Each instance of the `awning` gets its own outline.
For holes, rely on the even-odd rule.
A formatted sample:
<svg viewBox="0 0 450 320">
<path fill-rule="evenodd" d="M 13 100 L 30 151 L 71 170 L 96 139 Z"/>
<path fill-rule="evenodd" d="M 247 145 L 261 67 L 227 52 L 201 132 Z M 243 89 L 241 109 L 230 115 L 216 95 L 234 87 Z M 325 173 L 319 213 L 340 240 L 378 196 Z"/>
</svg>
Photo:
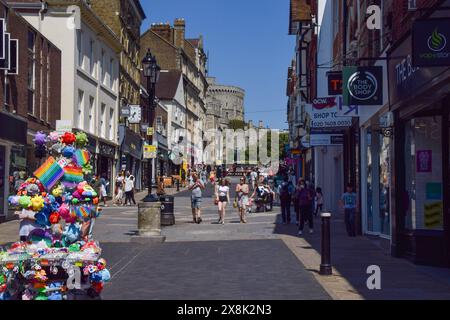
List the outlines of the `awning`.
<svg viewBox="0 0 450 320">
<path fill-rule="evenodd" d="M 121 150 L 123 153 L 127 153 L 133 157 L 137 159 L 142 159 L 143 151 L 143 141 L 140 135 L 137 134 L 128 128 L 125 128 L 123 126 L 121 131 L 120 129 L 121 136 L 123 133 L 123 138 L 121 137 L 122 142 L 121 146 Z"/>
<path fill-rule="evenodd" d="M 0 139 L 8 140 L 22 145 L 27 145 L 27 133 L 28 129 L 27 122 L 17 117 L 4 112 L 0 112 Z"/>
</svg>

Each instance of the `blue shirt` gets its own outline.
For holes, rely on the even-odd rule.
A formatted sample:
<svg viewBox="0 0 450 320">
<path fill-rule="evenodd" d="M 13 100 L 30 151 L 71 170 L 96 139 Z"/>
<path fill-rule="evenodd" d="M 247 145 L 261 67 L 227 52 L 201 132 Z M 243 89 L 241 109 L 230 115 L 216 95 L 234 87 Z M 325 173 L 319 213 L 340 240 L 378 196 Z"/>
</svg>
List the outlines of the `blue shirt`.
<svg viewBox="0 0 450 320">
<path fill-rule="evenodd" d="M 344 193 L 342 197 L 342 201 L 344 202 L 344 208 L 347 209 L 355 209 L 356 207 L 356 193 L 352 192 L 354 193 Z"/>
</svg>

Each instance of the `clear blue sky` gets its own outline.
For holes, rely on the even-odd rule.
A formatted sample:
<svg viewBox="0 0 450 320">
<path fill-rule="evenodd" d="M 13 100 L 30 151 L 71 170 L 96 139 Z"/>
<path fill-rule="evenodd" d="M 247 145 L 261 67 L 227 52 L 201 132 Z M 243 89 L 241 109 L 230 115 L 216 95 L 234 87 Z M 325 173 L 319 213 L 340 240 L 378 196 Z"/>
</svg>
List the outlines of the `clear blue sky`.
<svg viewBox="0 0 450 320">
<path fill-rule="evenodd" d="M 216 77 L 219 83 L 239 86 L 246 90 L 245 106 L 246 110 L 246 120 L 252 120 L 256 123 L 261 120 L 272 128 L 287 129 L 286 116 L 287 98 L 285 94 L 287 70 L 294 53 L 295 37 L 288 34 L 289 0 L 141 0 L 147 16 L 142 29 L 147 30 L 151 23 L 169 22 L 172 26 L 175 18 L 184 18 L 186 22 L 186 38 L 195 38 L 203 34 L 205 51 L 209 53 L 209 75 Z"/>
</svg>

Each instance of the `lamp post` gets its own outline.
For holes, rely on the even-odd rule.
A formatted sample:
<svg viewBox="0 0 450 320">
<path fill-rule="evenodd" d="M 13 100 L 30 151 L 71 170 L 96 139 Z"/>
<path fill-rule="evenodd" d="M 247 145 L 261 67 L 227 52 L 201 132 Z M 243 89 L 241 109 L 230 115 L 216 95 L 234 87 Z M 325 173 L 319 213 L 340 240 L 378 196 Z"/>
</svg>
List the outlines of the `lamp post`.
<svg viewBox="0 0 450 320">
<path fill-rule="evenodd" d="M 142 62 L 144 76 L 147 80 L 147 88 L 149 100 L 148 102 L 149 106 L 148 111 L 149 126 L 152 127 L 154 126 L 154 120 L 155 114 L 154 110 L 155 94 L 155 86 L 159 79 L 160 70 L 161 70 L 157 63 L 156 59 L 151 53 L 149 48 L 148 51 Z M 144 198 L 143 202 L 156 202 L 159 200 L 152 193 L 153 162 L 153 159 L 149 159 L 148 170 L 147 168 L 148 182 L 148 195 Z M 150 136 L 148 141 L 153 142 L 153 136 Z"/>
</svg>

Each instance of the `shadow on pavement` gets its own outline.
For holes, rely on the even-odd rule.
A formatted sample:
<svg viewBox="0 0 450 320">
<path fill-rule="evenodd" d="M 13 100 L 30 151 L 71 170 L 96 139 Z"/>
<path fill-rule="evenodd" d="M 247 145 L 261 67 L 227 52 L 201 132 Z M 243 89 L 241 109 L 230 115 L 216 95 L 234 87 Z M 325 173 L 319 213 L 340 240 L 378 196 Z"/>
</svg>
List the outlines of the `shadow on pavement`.
<svg viewBox="0 0 450 320">
<path fill-rule="evenodd" d="M 348 237 L 345 228 L 344 221 L 338 213 L 332 220 L 331 227 L 331 258 L 333 266 L 357 291 L 365 299 L 384 299 L 389 300 L 393 299 L 408 300 L 450 299 L 450 269 L 417 266 L 404 259 L 392 257 L 389 250 L 390 246 L 389 240 L 364 236 L 353 238 Z M 316 250 L 320 255 L 321 251 L 321 228 L 322 224 L 320 218 L 314 218 L 314 224 L 315 230 L 314 234 L 309 234 L 307 225 L 303 237 L 311 246 L 302 248 L 306 250 Z M 370 276 L 367 272 L 367 268 L 373 265 L 379 266 L 381 270 L 381 290 L 368 290 L 367 281 Z M 288 225 L 277 224 L 273 230 L 274 234 L 297 236 L 298 227 L 294 224 Z"/>
</svg>

